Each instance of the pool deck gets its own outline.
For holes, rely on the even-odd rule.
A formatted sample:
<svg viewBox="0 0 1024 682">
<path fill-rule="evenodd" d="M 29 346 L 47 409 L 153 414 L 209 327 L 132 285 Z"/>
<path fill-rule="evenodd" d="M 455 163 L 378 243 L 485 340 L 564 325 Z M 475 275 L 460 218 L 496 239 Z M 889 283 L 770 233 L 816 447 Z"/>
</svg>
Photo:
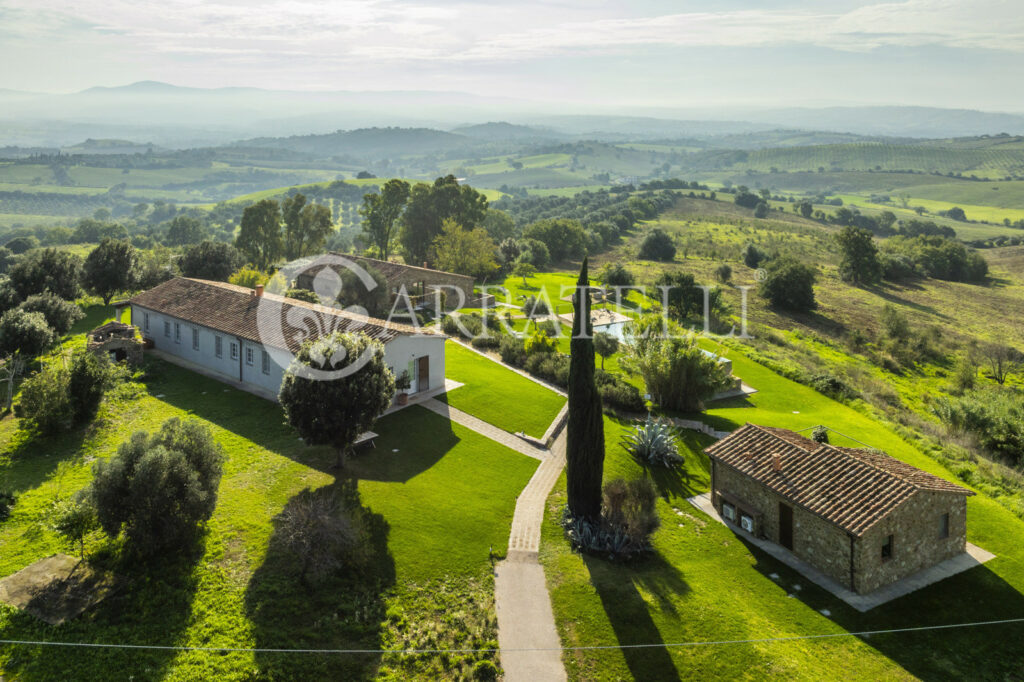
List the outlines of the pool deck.
<svg viewBox="0 0 1024 682">
<path fill-rule="evenodd" d="M 633 321 L 631 317 L 614 311 L 601 309 L 591 310 L 591 318 L 592 324 L 596 327 Z M 559 318 L 567 324 L 572 325 L 574 318 L 574 313 L 559 314 Z"/>
</svg>

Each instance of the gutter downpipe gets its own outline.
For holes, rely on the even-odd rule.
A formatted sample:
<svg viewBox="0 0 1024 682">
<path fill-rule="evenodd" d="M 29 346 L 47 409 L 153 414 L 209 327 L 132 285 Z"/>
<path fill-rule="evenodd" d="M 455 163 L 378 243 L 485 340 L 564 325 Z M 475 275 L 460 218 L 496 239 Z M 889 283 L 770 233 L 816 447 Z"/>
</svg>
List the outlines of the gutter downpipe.
<svg viewBox="0 0 1024 682">
<path fill-rule="evenodd" d="M 851 591 L 856 592 L 855 585 L 855 537 L 851 534 L 849 534 L 850 542 L 850 587 Z"/>
<path fill-rule="evenodd" d="M 241 337 L 235 336 L 237 343 L 238 341 L 239 354 L 238 358 L 239 366 L 239 382 L 244 384 L 243 373 L 243 353 L 244 349 Z"/>
</svg>

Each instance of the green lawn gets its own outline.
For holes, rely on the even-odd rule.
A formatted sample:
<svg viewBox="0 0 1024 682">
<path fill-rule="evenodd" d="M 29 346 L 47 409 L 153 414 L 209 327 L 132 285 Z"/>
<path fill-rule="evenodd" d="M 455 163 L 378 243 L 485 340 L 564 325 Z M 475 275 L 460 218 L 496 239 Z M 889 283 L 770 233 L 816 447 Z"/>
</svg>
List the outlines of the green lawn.
<svg viewBox="0 0 1024 682">
<path fill-rule="evenodd" d="M 446 345 L 445 377 L 466 384 L 439 398 L 450 405 L 511 433 L 522 431 L 537 438 L 543 435 L 565 403 L 563 396 L 492 361 L 450 340 Z"/>
<path fill-rule="evenodd" d="M 655 480 L 663 496 L 658 505 L 663 527 L 654 536 L 655 555 L 629 566 L 570 552 L 556 523 L 565 500 L 564 476 L 549 499 L 541 552 L 562 642 L 568 646 L 757 639 L 1024 617 L 1024 523 L 988 497 L 970 498 L 968 540 L 997 554 L 996 560 L 862 615 L 690 507 L 684 497 L 708 490 L 707 462 L 694 435 L 686 440 L 686 478 L 659 473 Z M 671 648 L 577 651 L 565 655 L 571 679 L 819 679 L 840 676 L 846 679 L 1010 679 L 1019 674 L 1024 624 L 997 627 L 800 641 Z M 823 423 L 922 468 L 953 480 L 953 474 L 865 415 L 785 379 L 734 353 L 734 371 L 761 392 L 747 399 L 714 403 L 706 419 L 721 428 L 733 428 L 747 421 L 796 429 Z M 624 425 L 606 419 L 606 477 L 643 475 L 618 442 Z"/>
<path fill-rule="evenodd" d="M 54 439 L 28 439 L 12 416 L 0 421 L 0 483 L 19 495 L 11 518 L 0 524 L 0 575 L 8 575 L 53 552 L 69 551 L 46 525 L 47 510 L 54 497 L 71 495 L 90 481 L 93 460 L 110 456 L 132 430 L 154 430 L 170 416 L 195 417 L 208 424 L 228 455 L 216 510 L 201 546 L 143 567 L 120 557 L 116 544 L 96 535 L 89 544 L 96 565 L 112 567 L 127 579 L 120 592 L 74 621 L 53 629 L 10 607 L 0 607 L 0 633 L 3 638 L 170 645 L 241 647 L 380 648 L 493 646 L 496 634 L 488 549 L 505 547 L 516 498 L 536 468 L 536 461 L 502 447 L 421 407 L 412 407 L 378 421 L 378 446 L 350 460 L 339 476 L 328 449 L 305 447 L 284 423 L 279 406 L 160 361 L 147 359 L 145 376 L 126 385 L 106 401 L 94 425 Z M 138 651 L 0 646 L 0 670 L 15 679 L 110 679 L 302 679 L 431 678 L 471 674 L 475 655 L 401 657 Z M 289 499 L 308 486 L 318 495 L 336 490 L 351 507 L 365 538 L 357 565 L 315 591 L 307 591 L 299 585 L 293 560 L 280 550 L 272 521 Z"/>
</svg>

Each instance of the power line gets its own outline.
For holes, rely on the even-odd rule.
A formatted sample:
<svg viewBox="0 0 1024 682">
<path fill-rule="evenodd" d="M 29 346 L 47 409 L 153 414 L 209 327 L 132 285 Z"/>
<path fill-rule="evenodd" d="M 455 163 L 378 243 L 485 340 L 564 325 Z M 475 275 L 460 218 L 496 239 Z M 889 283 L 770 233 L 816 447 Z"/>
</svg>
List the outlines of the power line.
<svg viewBox="0 0 1024 682">
<path fill-rule="evenodd" d="M 145 645 L 110 643 L 68 642 L 19 640 L 0 640 L 1 645 L 51 646 L 142 650 L 185 651 L 228 653 L 290 653 L 313 654 L 403 654 L 473 653 L 572 651 L 627 649 L 674 648 L 770 643 L 851 637 L 861 637 L 888 634 L 955 629 L 973 627 L 1024 623 L 1024 617 L 1009 619 L 952 624 L 863 631 L 734 640 L 713 640 L 667 643 L 630 644 L 624 645 L 587 645 L 564 647 L 513 648 L 387 649 L 298 649 L 276 648 L 202 647 L 166 645 Z"/>
<path fill-rule="evenodd" d="M 848 439 L 861 445 L 868 448 L 875 449 L 874 447 L 870 445 L 856 439 L 852 437 L 846 435 L 826 425 L 820 425 L 829 431 Z M 805 431 L 817 428 L 817 426 L 812 426 L 796 431 L 796 433 L 801 433 Z"/>
</svg>

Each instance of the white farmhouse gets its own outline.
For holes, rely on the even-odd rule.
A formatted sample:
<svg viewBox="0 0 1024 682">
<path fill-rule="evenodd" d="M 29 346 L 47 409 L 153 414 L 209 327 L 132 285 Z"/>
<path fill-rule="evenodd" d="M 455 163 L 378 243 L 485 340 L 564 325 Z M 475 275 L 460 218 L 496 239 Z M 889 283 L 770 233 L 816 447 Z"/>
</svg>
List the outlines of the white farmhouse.
<svg viewBox="0 0 1024 682">
<path fill-rule="evenodd" d="M 412 383 L 409 394 L 444 386 L 444 335 L 427 330 L 356 315 L 345 311 L 263 292 L 263 286 L 251 289 L 226 283 L 178 277 L 137 295 L 130 300 L 132 324 L 140 329 L 148 347 L 154 348 L 170 361 L 275 401 L 287 364 L 303 341 L 331 331 L 360 332 L 384 344 L 386 363 L 397 376 L 407 370 Z"/>
</svg>

